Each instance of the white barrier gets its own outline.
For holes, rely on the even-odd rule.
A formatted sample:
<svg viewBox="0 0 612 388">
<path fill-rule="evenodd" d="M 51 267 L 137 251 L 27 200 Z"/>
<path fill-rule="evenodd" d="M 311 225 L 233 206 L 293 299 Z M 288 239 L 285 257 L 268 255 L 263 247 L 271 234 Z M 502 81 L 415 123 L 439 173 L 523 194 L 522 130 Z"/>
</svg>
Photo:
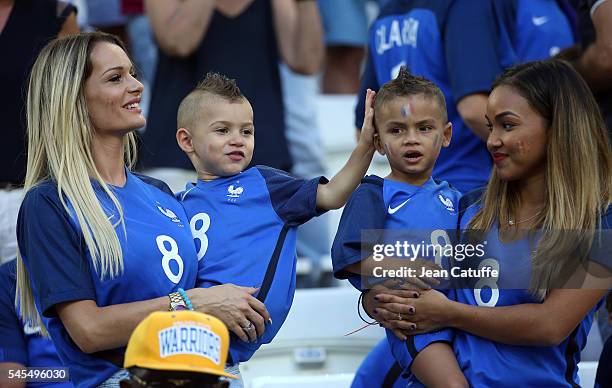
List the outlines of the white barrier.
<svg viewBox="0 0 612 388">
<path fill-rule="evenodd" d="M 593 361 L 587 361 L 578 363 L 578 373 L 580 380 L 580 387 L 586 387 L 590 388 L 594 386 L 596 374 L 598 363 Z"/>
<path fill-rule="evenodd" d="M 365 356 L 378 341 L 384 337 L 384 330 L 377 326 L 371 326 L 347 337 L 346 334 L 363 326 L 363 322 L 358 318 L 356 310 L 359 292 L 351 288 L 318 289 L 297 290 L 291 311 L 283 326 L 272 343 L 262 346 L 250 361 L 241 365 L 241 371 L 245 380 L 246 387 L 279 387 L 284 385 L 268 385 L 281 381 L 292 381 L 299 385 L 307 381 L 314 383 L 314 379 L 324 385 L 309 385 L 319 387 L 325 387 L 325 381 L 343 381 L 353 374 Z"/>
</svg>

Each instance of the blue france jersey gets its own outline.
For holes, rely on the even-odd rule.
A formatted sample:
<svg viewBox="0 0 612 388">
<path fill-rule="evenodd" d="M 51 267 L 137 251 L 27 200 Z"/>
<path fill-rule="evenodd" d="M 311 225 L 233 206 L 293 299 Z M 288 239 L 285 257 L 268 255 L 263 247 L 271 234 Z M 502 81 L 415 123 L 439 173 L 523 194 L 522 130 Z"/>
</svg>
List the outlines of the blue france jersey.
<svg viewBox="0 0 612 388">
<path fill-rule="evenodd" d="M 454 345 L 459 364 L 471 386 L 517 387 L 515 386 L 569 387 L 578 386 L 577 366 L 580 359 L 580 351 L 584 348 L 594 315 L 599 307 L 595 306 L 580 323 L 567 339 L 557 346 L 522 346 L 502 344 L 460 331 L 456 331 Z M 495 228 L 484 236 L 487 242 L 486 257 L 480 264 L 495 267 L 499 270 L 499 278 L 482 278 L 471 288 L 456 289 L 456 297 L 458 302 L 476 306 L 496 307 L 541 302 L 524 288 L 529 283 L 530 251 L 533 247 L 529 241 L 522 240 L 503 244 L 498 237 L 498 229 Z M 461 229 L 466 228 L 470 221 L 480 208 L 479 202 L 469 205 L 461 219 Z M 608 211 L 603 220 L 602 229 L 612 228 L 612 211 Z M 517 283 L 516 278 L 522 278 Z"/>
<path fill-rule="evenodd" d="M 247 361 L 260 346 L 272 340 L 285 320 L 291 306 L 295 290 L 295 273 L 296 227 L 321 213 L 316 209 L 316 194 L 319 183 L 326 183 L 325 178 L 306 180 L 297 179 L 282 171 L 263 166 L 256 166 L 234 176 L 219 178 L 209 182 L 199 181 L 194 185 L 188 185 L 187 190 L 178 194 L 190 220 L 191 229 L 201 263 L 197 284 L 203 288 L 226 283 L 260 288 L 256 297 L 265 304 L 273 323 L 266 326 L 265 334 L 254 343 L 244 342 L 232 334 L 230 345 L 230 356 L 233 363 Z"/>
<path fill-rule="evenodd" d="M 471 94 L 489 92 L 494 79 L 502 70 L 497 52 L 498 40 L 494 11 L 490 0 L 437 0 L 401 0 L 391 2 L 381 9 L 380 14 L 371 26 L 369 36 L 369 50 L 356 109 L 356 125 L 359 129 L 363 122 L 366 87 L 376 91 L 385 83 L 396 77 L 401 66 L 406 66 L 411 73 L 427 78 L 436 84 L 445 95 L 449 121 L 453 124 L 453 135 L 450 147 L 442 149 L 433 171 L 434 178 L 449 182 L 463 192 L 485 185 L 488 178 L 491 166 L 491 160 L 484 143 L 466 126 L 456 108 L 457 101 Z"/>
<path fill-rule="evenodd" d="M 123 273 L 114 278 L 101 280 L 94 267 L 75 216 L 65 210 L 58 196 L 56 184 L 46 180 L 27 192 L 20 210 L 17 229 L 19 248 L 32 283 L 37 308 L 42 315 L 50 318 L 47 327 L 64 365 L 69 366 L 72 382 L 79 387 L 89 387 L 98 385 L 118 370 L 117 366 L 92 354 L 85 354 L 75 344 L 57 315 L 54 306 L 59 303 L 81 300 L 93 300 L 99 307 L 157 298 L 175 291 L 179 288 L 189 289 L 194 288 L 198 267 L 195 249 L 184 210 L 163 182 L 128 172 L 125 187 L 111 187 L 122 206 L 125 224 L 125 235 L 121 224 L 115 228 L 120 242 L 123 255 Z M 96 182 L 92 184 L 102 206 L 111 222 L 117 222 L 119 217 L 112 203 Z M 104 351 L 117 356 L 124 356 L 125 348 Z"/>
<path fill-rule="evenodd" d="M 515 64 L 538 60 L 543 60 L 555 55 L 565 48 L 571 46 L 575 43 L 574 28 L 576 15 L 574 10 L 567 0 L 499 0 L 494 2 L 499 27 L 499 36 L 500 40 L 499 53 L 504 67 L 509 67 Z"/>
<path fill-rule="evenodd" d="M 439 235 L 450 242 L 450 237 L 446 231 L 456 229 L 458 216 L 457 207 L 461 193 L 444 182 L 438 182 L 431 178 L 420 187 L 371 175 L 364 178 L 359 186 L 351 196 L 344 209 L 332 248 L 332 259 L 334 275 L 340 279 L 346 279 L 354 276 L 344 269 L 348 266 L 361 261 L 369 256 L 372 252 L 362 252 L 362 230 L 387 230 L 390 237 L 411 235 L 412 239 L 418 239 L 417 243 L 423 241 L 427 244 L 434 244 L 434 239 Z M 354 285 L 361 290 L 360 284 Z"/>
<path fill-rule="evenodd" d="M 34 327 L 20 319 L 15 307 L 16 261 L 13 260 L 0 266 L 0 363 L 6 362 L 17 363 L 29 367 L 44 367 L 55 368 L 63 366 L 51 339 L 43 337 L 39 327 Z M 62 388 L 74 387 L 70 382 L 64 383 L 29 383 L 27 387 L 46 387 L 50 386 Z"/>
<path fill-rule="evenodd" d="M 363 239 L 370 239 L 362 234 L 364 230 L 385 230 L 387 242 L 392 244 L 398 239 L 409 241 L 413 244 L 440 244 L 451 243 L 447 230 L 455 230 L 457 223 L 457 209 L 460 193 L 445 182 L 437 182 L 431 178 L 420 187 L 375 176 L 367 176 L 350 198 L 343 212 L 337 234 L 332 247 L 332 258 L 334 275 L 339 278 L 347 278 L 357 288 L 362 290 L 361 278 L 346 271 L 347 266 L 361 261 L 372 254 L 361 249 Z M 408 337 L 408 341 L 400 341 L 391 331 L 387 330 L 387 337 L 392 354 L 403 370 L 408 370 L 418 353 L 433 342 L 452 342 L 453 331 L 447 329 L 436 332 Z M 444 267 L 448 264 L 440 258 L 431 258 Z M 384 260 L 380 264 L 384 268 Z"/>
</svg>

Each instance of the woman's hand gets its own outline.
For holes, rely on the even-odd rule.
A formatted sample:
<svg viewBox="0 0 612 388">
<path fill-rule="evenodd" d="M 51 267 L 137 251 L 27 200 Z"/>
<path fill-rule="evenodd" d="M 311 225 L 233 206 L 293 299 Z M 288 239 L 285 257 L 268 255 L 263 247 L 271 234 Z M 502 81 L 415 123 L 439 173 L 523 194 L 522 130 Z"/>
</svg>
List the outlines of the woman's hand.
<svg viewBox="0 0 612 388">
<path fill-rule="evenodd" d="M 385 322 L 384 326 L 394 331 L 398 330 L 404 335 L 407 330 L 409 334 L 419 334 L 433 331 L 446 327 L 449 317 L 449 311 L 451 303 L 444 294 L 434 289 L 420 291 L 415 299 L 416 291 L 390 292 L 385 290 L 374 295 L 373 298 L 378 304 L 375 312 L 377 317 L 381 317 Z"/>
<path fill-rule="evenodd" d="M 379 300 L 378 295 L 392 295 L 406 299 L 419 297 L 420 291 L 401 288 L 400 283 L 396 280 L 390 280 L 382 284 L 378 284 L 372 287 L 363 297 L 363 307 L 370 317 L 374 318 L 384 327 L 394 332 L 396 336 L 402 340 L 406 340 L 407 336 L 413 334 L 416 325 L 408 320 L 408 314 L 402 316 L 402 321 L 397 320 L 398 315 L 395 315 L 395 319 L 389 314 L 384 314 L 389 311 L 382 308 L 382 304 Z M 403 307 L 398 308 L 403 309 Z"/>
<path fill-rule="evenodd" d="M 215 316 L 225 323 L 229 330 L 236 334 L 240 339 L 247 342 L 256 341 L 258 337 L 262 336 L 265 330 L 266 323 L 271 323 L 271 318 L 264 304 L 252 295 L 258 292 L 257 288 L 237 286 L 232 284 L 225 284 L 208 288 L 197 288 L 186 291 L 194 307 L 194 310 Z"/>
</svg>

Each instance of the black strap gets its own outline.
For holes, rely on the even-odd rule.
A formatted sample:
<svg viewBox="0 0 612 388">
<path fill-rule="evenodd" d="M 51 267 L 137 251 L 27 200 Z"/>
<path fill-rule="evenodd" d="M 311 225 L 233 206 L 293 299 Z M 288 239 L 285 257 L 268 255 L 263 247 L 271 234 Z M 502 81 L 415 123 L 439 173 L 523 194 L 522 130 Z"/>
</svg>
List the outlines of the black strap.
<svg viewBox="0 0 612 388">
<path fill-rule="evenodd" d="M 407 349 L 409 353 L 413 360 L 415 359 L 419 352 L 417 350 L 414 341 L 414 336 L 412 335 L 410 335 L 405 342 Z"/>
<path fill-rule="evenodd" d="M 282 249 L 283 248 L 287 233 L 289 230 L 288 224 L 285 224 L 281 230 L 273 253 L 267 268 L 266 273 L 259 292 L 257 296 L 257 299 L 264 303 L 272 283 L 276 270 Z"/>
<path fill-rule="evenodd" d="M 577 333 L 578 328 L 576 328 L 569 337 L 565 353 L 566 369 L 565 374 L 565 378 L 569 385 L 574 388 L 580 388 L 580 386 L 575 382 L 573 378 L 576 367 L 574 356 L 578 351 L 579 353 L 579 348 L 575 338 Z"/>
<path fill-rule="evenodd" d="M 392 388 L 397 380 L 400 378 L 402 372 L 402 368 L 398 362 L 395 362 L 390 369 L 386 375 L 382 384 L 381 388 Z"/>
</svg>

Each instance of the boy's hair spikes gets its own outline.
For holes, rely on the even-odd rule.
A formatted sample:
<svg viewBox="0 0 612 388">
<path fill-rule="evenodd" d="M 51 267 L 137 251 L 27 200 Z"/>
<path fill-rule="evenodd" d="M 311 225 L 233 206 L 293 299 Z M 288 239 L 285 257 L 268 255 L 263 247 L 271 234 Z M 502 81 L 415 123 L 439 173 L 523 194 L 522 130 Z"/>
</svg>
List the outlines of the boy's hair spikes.
<svg viewBox="0 0 612 388">
<path fill-rule="evenodd" d="M 417 76 L 410 73 L 406 66 L 402 66 L 396 78 L 385 83 L 380 89 L 376 95 L 375 102 L 375 111 L 377 111 L 385 104 L 394 98 L 399 97 L 403 97 L 421 94 L 434 99 L 438 104 L 442 114 L 444 122 L 448 121 L 445 98 L 441 90 L 431 81 L 423 77 Z"/>
<path fill-rule="evenodd" d="M 208 72 L 203 80 L 199 82 L 194 91 L 205 92 L 224 98 L 232 102 L 245 98 L 238 86 L 235 79 L 231 79 L 224 75 L 214 72 Z"/>
<path fill-rule="evenodd" d="M 224 75 L 214 72 L 209 72 L 185 98 L 181 102 L 178 109 L 177 120 L 177 128 L 190 128 L 194 126 L 206 95 L 224 99 L 231 103 L 238 102 L 246 99 L 239 88 L 235 80 L 229 78 Z"/>
</svg>

